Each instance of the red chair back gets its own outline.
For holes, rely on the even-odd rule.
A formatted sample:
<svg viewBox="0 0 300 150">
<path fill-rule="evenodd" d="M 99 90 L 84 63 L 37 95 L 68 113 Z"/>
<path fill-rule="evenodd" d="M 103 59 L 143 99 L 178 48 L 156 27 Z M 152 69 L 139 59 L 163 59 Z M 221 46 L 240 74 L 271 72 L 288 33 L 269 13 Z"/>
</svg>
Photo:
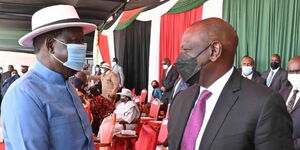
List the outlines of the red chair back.
<svg viewBox="0 0 300 150">
<path fill-rule="evenodd" d="M 139 137 L 136 143 L 135 142 L 135 146 L 136 150 L 155 150 L 157 138 L 158 133 L 157 132 L 152 126 L 148 125 L 143 125 L 140 132 Z"/>
<path fill-rule="evenodd" d="M 160 107 L 160 103 L 159 100 L 155 99 L 151 102 L 150 110 L 149 114 L 149 118 L 150 117 L 157 119 L 159 112 Z"/>
<path fill-rule="evenodd" d="M 141 94 L 140 103 L 144 104 L 146 100 L 147 94 L 147 89 L 144 89 L 142 90 L 140 96 Z"/>
<path fill-rule="evenodd" d="M 104 119 L 101 124 L 100 127 L 98 137 L 100 137 L 100 142 L 103 143 L 111 143 L 112 141 L 114 129 L 116 121 L 116 115 L 114 114 L 111 115 L 105 118 Z"/>
<path fill-rule="evenodd" d="M 163 144 L 167 138 L 168 134 L 167 126 L 168 122 L 168 119 L 164 119 L 161 125 L 160 130 L 158 135 L 157 144 Z"/>
</svg>

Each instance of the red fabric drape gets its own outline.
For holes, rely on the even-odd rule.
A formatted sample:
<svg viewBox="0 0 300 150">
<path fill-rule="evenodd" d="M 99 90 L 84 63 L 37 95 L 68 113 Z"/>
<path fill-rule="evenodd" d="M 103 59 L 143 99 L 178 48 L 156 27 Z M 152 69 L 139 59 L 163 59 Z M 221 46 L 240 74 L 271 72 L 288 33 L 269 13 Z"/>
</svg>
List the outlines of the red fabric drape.
<svg viewBox="0 0 300 150">
<path fill-rule="evenodd" d="M 110 56 L 108 44 L 108 40 L 107 36 L 100 34 L 98 34 L 98 44 L 102 58 L 102 60 L 110 64 Z"/>
<path fill-rule="evenodd" d="M 191 24 L 202 19 L 202 4 L 201 6 L 186 12 L 174 14 L 167 14 L 163 15 L 161 19 L 160 36 L 160 80 L 161 82 L 162 72 L 162 65 L 161 63 L 164 58 L 170 58 L 172 64 L 174 63 L 180 51 L 180 44 L 182 35 L 186 28 Z"/>
</svg>

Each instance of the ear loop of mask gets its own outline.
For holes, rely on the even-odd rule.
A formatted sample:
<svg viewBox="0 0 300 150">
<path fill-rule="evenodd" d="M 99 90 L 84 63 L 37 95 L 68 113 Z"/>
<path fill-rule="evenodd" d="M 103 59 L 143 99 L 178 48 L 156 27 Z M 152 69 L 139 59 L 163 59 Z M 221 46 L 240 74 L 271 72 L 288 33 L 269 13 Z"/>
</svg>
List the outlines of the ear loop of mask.
<svg viewBox="0 0 300 150">
<path fill-rule="evenodd" d="M 67 46 L 67 44 L 53 37 L 52 37 L 54 40 L 66 46 Z M 59 59 L 53 54 L 51 53 L 52 56 L 58 61 L 62 64 L 64 64 L 64 62 L 63 62 Z"/>
</svg>

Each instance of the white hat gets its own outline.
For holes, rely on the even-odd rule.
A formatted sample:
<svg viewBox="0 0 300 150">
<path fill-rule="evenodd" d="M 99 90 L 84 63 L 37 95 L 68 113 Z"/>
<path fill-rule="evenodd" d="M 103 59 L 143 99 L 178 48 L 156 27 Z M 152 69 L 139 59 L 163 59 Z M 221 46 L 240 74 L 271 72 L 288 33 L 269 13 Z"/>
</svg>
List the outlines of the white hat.
<svg viewBox="0 0 300 150">
<path fill-rule="evenodd" d="M 38 36 L 45 33 L 55 30 L 70 27 L 82 27 L 83 29 L 84 34 L 90 33 L 90 32 L 94 31 L 97 27 L 96 25 L 89 23 L 81 22 L 79 17 L 74 7 L 70 5 L 54 5 L 56 6 L 52 6 L 44 8 L 40 10 L 33 14 L 32 19 L 32 31 L 19 39 L 19 44 L 23 46 L 32 46 L 33 44 L 33 39 Z"/>
<path fill-rule="evenodd" d="M 127 97 L 133 98 L 132 94 L 130 90 L 126 88 L 122 88 L 122 89 L 121 93 L 116 93 L 116 94 L 120 95 L 129 96 Z"/>
<path fill-rule="evenodd" d="M 108 63 L 104 63 L 99 67 L 101 68 L 105 68 L 110 70 L 111 68 L 109 64 Z"/>
</svg>

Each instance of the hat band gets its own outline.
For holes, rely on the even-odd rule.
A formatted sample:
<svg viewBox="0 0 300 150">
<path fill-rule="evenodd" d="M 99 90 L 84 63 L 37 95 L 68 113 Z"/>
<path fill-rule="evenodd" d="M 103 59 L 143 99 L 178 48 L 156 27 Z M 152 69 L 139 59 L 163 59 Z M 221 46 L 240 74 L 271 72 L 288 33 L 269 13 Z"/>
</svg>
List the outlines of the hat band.
<svg viewBox="0 0 300 150">
<path fill-rule="evenodd" d="M 65 23 L 76 22 L 80 22 L 82 21 L 78 18 L 69 18 L 71 19 L 67 19 L 55 21 L 47 24 L 45 24 L 41 26 L 37 27 L 32 30 L 34 30 L 47 26 L 55 24 Z"/>
</svg>

